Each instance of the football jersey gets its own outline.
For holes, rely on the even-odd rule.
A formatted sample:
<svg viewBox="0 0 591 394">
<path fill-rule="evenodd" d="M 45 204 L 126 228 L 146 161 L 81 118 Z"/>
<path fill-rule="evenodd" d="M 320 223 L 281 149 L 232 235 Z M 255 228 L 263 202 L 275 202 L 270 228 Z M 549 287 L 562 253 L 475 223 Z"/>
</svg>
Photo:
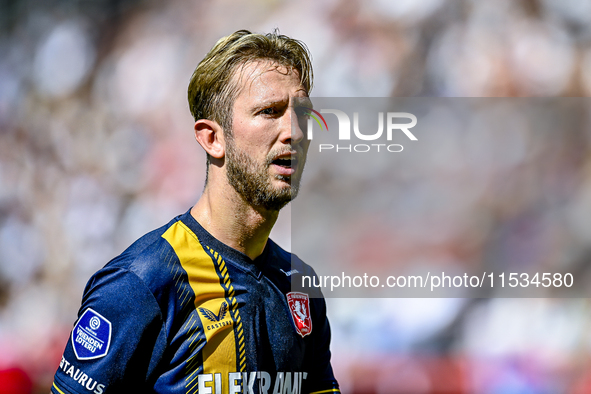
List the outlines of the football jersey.
<svg viewBox="0 0 591 394">
<path fill-rule="evenodd" d="M 227 393 L 274 394 L 329 393 L 340 392 L 330 364 L 330 331 L 325 302 L 320 293 L 293 291 L 291 282 L 301 280 L 301 275 L 316 275 L 310 267 L 269 240 L 262 254 L 254 260 L 215 239 L 187 212 L 164 226 L 145 235 L 96 273 L 87 283 L 78 316 L 54 379 L 51 391 L 56 394 L 71 393 L 157 393 L 218 394 Z"/>
</svg>

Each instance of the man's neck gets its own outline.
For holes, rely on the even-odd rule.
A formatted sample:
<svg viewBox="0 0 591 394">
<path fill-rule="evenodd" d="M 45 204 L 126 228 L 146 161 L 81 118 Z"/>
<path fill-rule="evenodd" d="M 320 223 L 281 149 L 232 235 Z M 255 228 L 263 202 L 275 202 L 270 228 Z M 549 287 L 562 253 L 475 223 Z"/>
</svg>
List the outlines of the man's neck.
<svg viewBox="0 0 591 394">
<path fill-rule="evenodd" d="M 278 211 L 271 211 L 252 207 L 243 200 L 229 184 L 222 188 L 206 188 L 199 200 L 191 210 L 191 214 L 210 234 L 223 243 L 243 253 L 253 260 L 263 253 L 272 228 L 278 218 Z"/>
</svg>

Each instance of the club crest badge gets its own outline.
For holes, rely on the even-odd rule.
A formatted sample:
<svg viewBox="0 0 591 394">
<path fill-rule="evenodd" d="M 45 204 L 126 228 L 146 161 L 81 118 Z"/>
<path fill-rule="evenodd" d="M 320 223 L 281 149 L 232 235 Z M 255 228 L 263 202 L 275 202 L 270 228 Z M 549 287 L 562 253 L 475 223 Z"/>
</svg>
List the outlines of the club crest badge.
<svg viewBox="0 0 591 394">
<path fill-rule="evenodd" d="M 304 337 L 312 332 L 312 322 L 310 314 L 309 301 L 308 294 L 299 292 L 291 292 L 286 294 L 286 295 L 292 318 L 294 322 L 296 330 L 300 336 Z"/>
<path fill-rule="evenodd" d="M 106 355 L 109 348 L 111 336 L 111 322 L 89 307 L 82 315 L 74 327 L 71 337 L 72 345 L 76 357 L 80 360 L 86 360 L 99 358 Z"/>
</svg>

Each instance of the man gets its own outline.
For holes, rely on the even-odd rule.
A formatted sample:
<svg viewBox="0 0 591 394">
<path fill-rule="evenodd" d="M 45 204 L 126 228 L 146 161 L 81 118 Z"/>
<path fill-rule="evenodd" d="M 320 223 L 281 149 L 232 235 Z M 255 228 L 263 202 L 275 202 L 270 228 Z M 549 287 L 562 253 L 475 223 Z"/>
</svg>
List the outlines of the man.
<svg viewBox="0 0 591 394">
<path fill-rule="evenodd" d="M 146 234 L 94 275 L 87 284 L 78 317 L 51 388 L 53 393 L 248 393 L 331 393 L 339 391 L 330 363 L 330 333 L 324 301 L 319 293 L 311 294 L 292 290 L 291 281 L 301 280 L 301 275 L 315 275 L 311 268 L 279 247 L 268 238 L 280 209 L 296 196 L 304 166 L 308 144 L 299 125 L 298 101 L 307 99 L 312 83 L 312 71 L 308 52 L 300 42 L 275 33 L 263 35 L 240 31 L 220 40 L 196 68 L 189 86 L 189 104 L 195 120 L 195 138 L 207 153 L 207 179 L 203 194 L 192 209 L 161 228 Z"/>
</svg>

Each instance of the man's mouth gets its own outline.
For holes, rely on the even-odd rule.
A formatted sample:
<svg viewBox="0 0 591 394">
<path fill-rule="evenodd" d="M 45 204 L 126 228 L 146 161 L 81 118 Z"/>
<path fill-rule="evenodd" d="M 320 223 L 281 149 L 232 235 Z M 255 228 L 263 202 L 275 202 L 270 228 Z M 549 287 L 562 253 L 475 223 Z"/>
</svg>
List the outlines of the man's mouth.
<svg viewBox="0 0 591 394">
<path fill-rule="evenodd" d="M 291 175 L 296 172 L 298 159 L 295 155 L 285 155 L 280 157 L 278 157 L 270 163 L 273 164 L 275 168 L 280 175 L 287 176 Z"/>
<path fill-rule="evenodd" d="M 291 167 L 297 163 L 297 159 L 288 157 L 286 158 L 280 158 L 273 160 L 272 164 L 274 164 L 283 167 Z"/>
</svg>

